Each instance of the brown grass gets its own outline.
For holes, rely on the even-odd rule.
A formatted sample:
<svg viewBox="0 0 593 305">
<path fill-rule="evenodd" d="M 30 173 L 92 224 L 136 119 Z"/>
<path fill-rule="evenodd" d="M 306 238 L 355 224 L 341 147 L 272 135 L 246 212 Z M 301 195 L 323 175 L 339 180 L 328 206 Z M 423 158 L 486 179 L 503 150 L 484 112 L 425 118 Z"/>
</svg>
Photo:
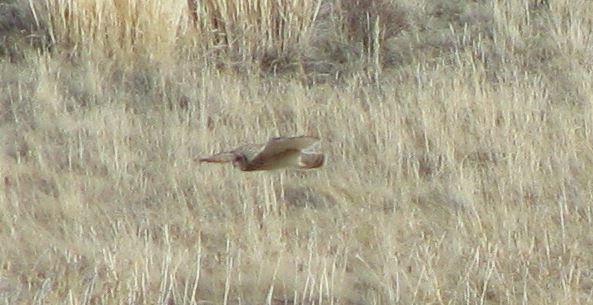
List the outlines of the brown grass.
<svg viewBox="0 0 593 305">
<path fill-rule="evenodd" d="M 369 1 L 357 0 L 280 2 L 276 1 L 85 1 L 53 0 L 45 2 L 0 1 L 0 300 L 7 304 L 590 304 L 592 299 L 593 191 L 592 64 L 589 58 L 593 5 L 586 1 Z M 320 135 L 328 163 L 319 170 L 242 173 L 229 166 L 195 165 L 192 158 L 247 142 L 261 142 L 272 136 Z"/>
</svg>

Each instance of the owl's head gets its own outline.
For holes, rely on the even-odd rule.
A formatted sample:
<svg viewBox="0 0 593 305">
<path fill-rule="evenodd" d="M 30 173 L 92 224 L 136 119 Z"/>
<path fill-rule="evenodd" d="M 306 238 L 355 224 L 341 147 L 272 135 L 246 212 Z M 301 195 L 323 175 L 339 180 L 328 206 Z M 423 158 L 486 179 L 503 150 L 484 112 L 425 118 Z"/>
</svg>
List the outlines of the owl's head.
<svg viewBox="0 0 593 305">
<path fill-rule="evenodd" d="M 248 162 L 247 158 L 244 154 L 236 153 L 235 153 L 232 160 L 234 167 L 239 169 L 241 170 L 245 170 L 248 164 Z"/>
</svg>

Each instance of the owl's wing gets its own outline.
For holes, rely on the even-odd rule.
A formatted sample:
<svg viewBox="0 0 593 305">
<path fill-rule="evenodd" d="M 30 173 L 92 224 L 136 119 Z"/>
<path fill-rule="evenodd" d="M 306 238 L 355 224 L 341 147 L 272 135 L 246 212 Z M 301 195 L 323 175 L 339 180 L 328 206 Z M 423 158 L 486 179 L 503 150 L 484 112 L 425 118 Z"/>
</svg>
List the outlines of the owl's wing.
<svg viewBox="0 0 593 305">
<path fill-rule="evenodd" d="M 202 158 L 196 158 L 195 161 L 200 162 L 221 163 L 234 161 L 235 153 L 231 152 L 223 152 L 208 157 Z"/>
<path fill-rule="evenodd" d="M 312 146 L 320 140 L 316 137 L 306 136 L 300 136 L 298 137 L 281 137 L 271 138 L 266 144 L 264 148 L 260 154 L 276 154 L 281 153 L 288 150 L 295 150 L 300 151 L 308 148 Z"/>
<path fill-rule="evenodd" d="M 276 159 L 293 151 L 300 151 L 309 147 L 316 143 L 319 139 L 315 137 L 305 136 L 300 136 L 298 137 L 280 137 L 272 138 L 265 144 L 261 150 L 250 159 L 250 164 L 264 164 L 270 160 Z"/>
</svg>

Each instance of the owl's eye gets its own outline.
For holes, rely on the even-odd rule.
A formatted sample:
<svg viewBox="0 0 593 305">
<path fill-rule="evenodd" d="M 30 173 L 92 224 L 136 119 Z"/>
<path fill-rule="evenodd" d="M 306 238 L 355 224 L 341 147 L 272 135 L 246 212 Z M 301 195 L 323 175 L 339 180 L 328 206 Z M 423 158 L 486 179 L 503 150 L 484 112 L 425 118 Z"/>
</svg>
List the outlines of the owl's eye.
<svg viewBox="0 0 593 305">
<path fill-rule="evenodd" d="M 233 159 L 233 163 L 234 167 L 244 170 L 247 165 L 247 157 L 241 154 L 236 154 Z"/>
<path fill-rule="evenodd" d="M 233 159 L 233 163 L 237 164 L 238 165 L 242 164 L 247 163 L 247 159 L 245 155 L 241 154 L 236 154 Z"/>
</svg>

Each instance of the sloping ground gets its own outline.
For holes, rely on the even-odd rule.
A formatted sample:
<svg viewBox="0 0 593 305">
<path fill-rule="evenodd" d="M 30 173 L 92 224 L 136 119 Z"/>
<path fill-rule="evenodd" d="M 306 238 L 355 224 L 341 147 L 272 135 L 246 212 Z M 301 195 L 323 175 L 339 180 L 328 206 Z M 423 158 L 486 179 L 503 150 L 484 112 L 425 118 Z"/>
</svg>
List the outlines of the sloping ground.
<svg viewBox="0 0 593 305">
<path fill-rule="evenodd" d="M 284 23 L 310 33 L 273 36 L 295 42 L 262 49 L 246 37 L 272 32 L 228 25 L 235 18 L 213 9 L 209 13 L 228 23 L 194 24 L 206 15 L 188 13 L 186 2 L 161 12 L 159 6 L 117 8 L 117 19 L 103 10 L 72 6 L 29 7 L 29 2 L 0 2 L 1 59 L 0 64 L 0 287 L 0 297 L 4 303 L 88 304 L 411 304 L 476 303 L 591 304 L 592 271 L 592 134 L 590 37 L 593 5 L 585 1 L 477 3 L 473 1 L 326 1 L 305 11 L 316 17 L 310 22 Z M 320 135 L 328 163 L 320 170 L 243 173 L 230 167 L 195 164 L 192 157 L 250 142 L 261 142 L 274 135 Z M 99 24 L 112 31 L 121 27 L 123 35 L 104 35 Z M 88 28 L 59 27 L 88 19 Z"/>
</svg>

